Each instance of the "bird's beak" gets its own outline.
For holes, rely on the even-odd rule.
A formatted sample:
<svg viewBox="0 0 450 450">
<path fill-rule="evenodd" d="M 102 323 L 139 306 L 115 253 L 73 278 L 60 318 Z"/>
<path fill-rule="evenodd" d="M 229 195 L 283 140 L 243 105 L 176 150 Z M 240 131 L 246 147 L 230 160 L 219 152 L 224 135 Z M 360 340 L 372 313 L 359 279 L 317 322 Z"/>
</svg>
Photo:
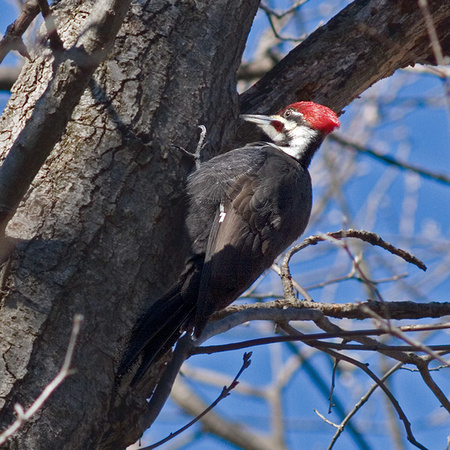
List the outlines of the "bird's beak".
<svg viewBox="0 0 450 450">
<path fill-rule="evenodd" d="M 239 116 L 244 120 L 254 123 L 260 126 L 260 127 L 271 126 L 277 129 L 285 123 L 285 119 L 278 115 L 273 115 L 269 116 L 263 115 L 258 115 L 244 114 Z"/>
<path fill-rule="evenodd" d="M 246 121 L 254 123 L 260 126 L 269 125 L 270 125 L 272 119 L 271 116 L 259 115 L 244 114 L 239 116 L 241 117 L 240 118 Z"/>
<path fill-rule="evenodd" d="M 246 114 L 239 116 L 245 120 L 257 124 L 270 138 L 276 141 L 283 130 L 285 125 L 285 119 L 278 115 L 264 116 L 266 115 L 247 115 Z"/>
</svg>

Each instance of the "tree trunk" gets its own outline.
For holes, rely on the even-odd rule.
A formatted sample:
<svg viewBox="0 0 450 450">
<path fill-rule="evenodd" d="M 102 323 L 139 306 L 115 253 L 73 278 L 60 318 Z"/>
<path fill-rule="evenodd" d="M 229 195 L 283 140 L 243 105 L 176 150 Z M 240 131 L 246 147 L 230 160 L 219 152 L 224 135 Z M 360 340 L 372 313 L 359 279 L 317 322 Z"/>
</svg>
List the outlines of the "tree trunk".
<svg viewBox="0 0 450 450">
<path fill-rule="evenodd" d="M 206 125 L 208 143 L 203 156 L 207 158 L 233 146 L 239 109 L 236 88 L 236 72 L 258 2 L 245 0 L 191 1 L 170 1 L 134 2 L 107 61 L 99 66 L 74 112 L 65 132 L 43 166 L 7 228 L 9 257 L 1 275 L 2 300 L 0 314 L 1 429 L 13 423 L 15 402 L 27 408 L 62 366 L 74 314 L 83 313 L 84 320 L 73 363 L 76 370 L 48 400 L 44 408 L 9 441 L 9 448 L 25 449 L 122 448 L 136 440 L 144 430 L 138 419 L 146 408 L 145 397 L 160 377 L 160 365 L 155 365 L 140 389 L 118 394 L 114 385 L 114 373 L 130 331 L 138 316 L 170 286 L 181 267 L 188 246 L 182 230 L 186 200 L 183 194 L 184 179 L 195 164 L 179 147 L 194 152 L 198 138 L 198 125 Z M 242 98 L 244 110 L 273 110 L 294 100 L 312 99 L 339 110 L 377 80 L 410 63 L 433 59 L 426 28 L 415 1 L 357 1 L 301 45 Z M 40 47 L 24 68 L 0 123 L 4 155 L 22 130 L 53 75 L 51 50 Z M 63 0 L 57 4 L 56 24 L 66 48 L 72 46 L 91 7 L 90 1 Z M 448 52 L 450 31 L 447 3 L 436 0 L 429 2 L 443 44 Z M 300 69 L 307 74 L 294 83 L 301 55 L 307 55 Z M 404 45 L 413 22 L 416 39 L 409 46 Z M 355 43 L 363 34 L 368 40 L 355 50 Z M 373 33 L 363 33 L 360 24 L 368 24 Z M 372 50 L 382 39 L 383 51 Z"/>
<path fill-rule="evenodd" d="M 19 239 L 5 269 L 1 315 L 2 395 L 1 429 L 13 422 L 13 404 L 19 402 L 26 408 L 58 371 L 63 361 L 73 317 L 77 312 L 85 315 L 73 365 L 77 370 L 48 401 L 44 411 L 27 424 L 10 440 L 10 448 L 119 448 L 136 440 L 142 432 L 138 419 L 146 398 L 138 394 L 114 403 L 114 371 L 121 346 L 134 322 L 152 300 L 158 297 L 173 280 L 181 266 L 187 247 L 183 245 L 182 228 L 186 203 L 183 194 L 184 179 L 194 164 L 177 146 L 193 151 L 197 144 L 199 124 L 207 125 L 210 154 L 231 136 L 238 111 L 235 74 L 258 3 L 242 1 L 168 3 L 164 1 L 134 4 L 117 38 L 113 54 L 99 67 L 75 111 L 64 135 L 41 170 L 7 230 L 8 236 Z M 26 64 L 2 120 L 4 152 L 10 147 L 52 76 L 51 51 L 40 48 L 31 63 Z M 92 4 L 65 1 L 58 5 L 56 22 L 66 48 L 72 44 Z M 101 443 L 104 432 L 115 435 Z"/>
</svg>

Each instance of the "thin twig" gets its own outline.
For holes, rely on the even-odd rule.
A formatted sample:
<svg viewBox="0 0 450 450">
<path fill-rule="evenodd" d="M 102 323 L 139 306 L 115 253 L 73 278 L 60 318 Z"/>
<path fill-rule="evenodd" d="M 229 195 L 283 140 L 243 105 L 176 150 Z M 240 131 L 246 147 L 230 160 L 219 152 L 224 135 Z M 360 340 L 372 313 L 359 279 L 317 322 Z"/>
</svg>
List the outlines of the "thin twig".
<svg viewBox="0 0 450 450">
<path fill-rule="evenodd" d="M 249 367 L 251 363 L 251 359 L 252 352 L 248 353 L 245 353 L 243 357 L 243 363 L 239 371 L 229 386 L 224 386 L 221 393 L 213 403 L 200 414 L 190 422 L 178 430 L 172 433 L 165 438 L 152 445 L 142 448 L 142 450 L 150 450 L 156 448 L 172 439 L 186 430 L 197 422 L 210 411 L 222 400 L 227 397 L 230 393 L 238 384 L 238 380 L 243 371 Z"/>
<path fill-rule="evenodd" d="M 276 28 L 271 15 L 261 6 L 261 10 L 262 8 L 266 14 L 270 26 L 275 37 L 281 41 L 290 41 L 298 43 L 302 42 L 305 38 L 305 35 L 300 38 L 294 38 L 283 36 L 282 37 L 276 29 Z"/>
<path fill-rule="evenodd" d="M 369 231 L 361 230 L 348 229 L 346 230 L 340 230 L 336 232 L 330 232 L 325 234 L 315 235 L 309 237 L 305 239 L 300 243 L 292 247 L 286 254 L 281 266 L 282 270 L 294 254 L 311 245 L 315 245 L 319 242 L 330 240 L 329 238 L 339 239 L 350 238 L 357 238 L 370 244 L 376 246 L 378 246 L 400 257 L 406 261 L 415 265 L 425 271 L 426 267 L 424 263 L 414 256 L 402 249 L 398 248 L 391 244 L 385 241 L 378 235 Z"/>
<path fill-rule="evenodd" d="M 48 36 L 52 50 L 55 52 L 64 50 L 63 42 L 59 36 L 53 16 L 49 6 L 46 0 L 37 0 L 39 4 L 40 9 L 44 18 Z"/>
<path fill-rule="evenodd" d="M 334 333 L 325 332 L 321 333 L 294 335 L 281 335 L 255 339 L 235 343 L 197 347 L 192 348 L 191 354 L 211 354 L 221 352 L 238 350 L 255 346 L 266 345 L 275 343 L 300 341 L 305 343 L 309 341 L 340 338 L 353 341 L 355 337 L 380 336 L 390 334 L 390 330 L 377 328 L 364 330 L 342 331 Z M 426 349 L 414 345 L 406 346 L 390 346 L 386 344 L 379 343 L 370 345 L 341 343 L 343 344 L 317 342 L 317 345 L 322 348 L 327 347 L 345 350 L 378 350 L 382 348 L 385 351 L 396 351 L 400 350 L 409 351 L 421 351 L 428 353 Z M 450 323 L 445 324 L 438 324 L 437 326 L 429 325 L 410 326 L 398 327 L 403 333 L 408 332 L 420 332 L 439 329 L 450 329 Z M 427 347 L 428 349 L 445 350 L 450 349 L 450 345 L 435 345 Z"/>
<path fill-rule="evenodd" d="M 335 428 L 339 428 L 339 425 L 338 425 L 333 422 L 329 420 L 316 409 L 312 410 L 326 423 L 334 427 Z"/>
<path fill-rule="evenodd" d="M 298 43 L 304 40 L 306 36 L 302 36 L 299 38 L 294 38 L 282 36 L 279 33 L 276 29 L 275 24 L 273 18 L 274 17 L 280 22 L 282 27 L 290 20 L 287 16 L 296 12 L 296 11 L 306 0 L 301 0 L 294 5 L 290 8 L 286 10 L 281 13 L 278 13 L 269 7 L 263 4 L 260 4 L 260 9 L 264 11 L 266 15 L 273 33 L 275 37 L 281 41 L 290 41 Z"/>
<path fill-rule="evenodd" d="M 373 311 L 366 309 L 367 314 L 369 314 L 379 324 L 381 328 L 388 332 L 390 335 L 395 336 L 400 339 L 406 342 L 415 348 L 419 351 L 424 352 L 430 356 L 430 357 L 439 361 L 445 365 L 449 366 L 449 363 L 436 353 L 429 347 L 418 341 L 409 338 L 401 331 L 399 327 L 395 327 L 388 321 L 377 314 Z"/>
<path fill-rule="evenodd" d="M 339 437 L 344 430 L 346 426 L 350 420 L 358 411 L 369 399 L 372 394 L 377 388 L 379 384 L 373 384 L 368 391 L 347 415 L 342 422 L 338 425 L 333 424 L 337 429 L 337 430 L 330 443 L 327 450 L 331 450 Z M 399 362 L 394 366 L 379 379 L 384 382 L 396 371 L 400 369 L 403 365 L 403 362 Z"/>
<path fill-rule="evenodd" d="M 338 283 L 349 280 L 354 280 L 362 282 L 363 280 L 356 275 L 355 274 L 355 269 L 353 265 L 350 271 L 347 275 L 341 277 L 337 277 L 333 279 L 311 285 L 304 289 L 311 290 L 317 289 L 333 284 Z M 374 280 L 370 280 L 370 284 L 371 283 L 376 285 L 384 283 L 394 282 L 404 278 L 408 277 L 409 273 L 404 273 L 402 274 L 394 275 L 390 277 L 383 278 Z"/>
<path fill-rule="evenodd" d="M 280 12 L 278 12 L 261 3 L 259 7 L 267 13 L 274 16 L 278 19 L 281 19 L 287 15 L 288 15 L 294 12 L 301 6 L 307 2 L 309 0 L 299 0 L 295 3 L 289 8 Z"/>
<path fill-rule="evenodd" d="M 20 404 L 16 404 L 14 408 L 17 414 L 17 418 L 11 426 L 0 435 L 0 446 L 19 429 L 25 421 L 29 420 L 43 405 L 58 386 L 70 375 L 75 372 L 70 368 L 76 343 L 80 330 L 83 316 L 79 314 L 74 316 L 71 334 L 64 361 L 62 367 L 57 375 L 46 387 L 26 412 Z"/>
<path fill-rule="evenodd" d="M 338 350 L 345 350 L 368 351 L 377 351 L 382 350 L 384 354 L 388 354 L 390 352 L 396 352 L 400 351 L 407 352 L 423 352 L 428 354 L 430 350 L 435 351 L 450 351 L 450 345 L 440 344 L 433 345 L 427 346 L 427 350 L 418 347 L 414 345 L 399 345 L 375 344 L 351 344 L 341 343 L 343 344 L 335 343 L 322 342 L 317 344 L 317 348 L 328 348 Z M 444 366 L 445 367 L 449 367 L 448 365 Z"/>
<path fill-rule="evenodd" d="M 329 406 L 328 413 L 330 414 L 332 411 L 333 407 L 333 403 L 332 398 L 333 400 L 333 394 L 335 387 L 336 374 L 339 363 L 339 360 L 335 359 L 333 365 L 332 375 L 332 379 L 329 396 L 328 395 Z"/>
<path fill-rule="evenodd" d="M 439 387 L 436 383 L 431 376 L 428 366 L 430 360 L 425 364 L 417 366 L 420 373 L 425 383 L 428 387 L 433 393 L 440 402 L 442 406 L 450 413 L 450 402 L 446 396 Z"/>
<path fill-rule="evenodd" d="M 337 359 L 345 361 L 361 369 L 371 378 L 372 378 L 388 397 L 404 425 L 408 440 L 417 447 L 423 450 L 428 450 L 416 440 L 412 432 L 411 425 L 406 415 L 396 399 L 384 383 L 369 369 L 367 365 L 359 361 L 344 354 L 338 353 L 331 350 L 323 350 L 324 352 Z M 288 324 L 285 324 L 281 326 L 287 334 L 299 335 L 303 334 Z M 315 348 L 315 341 L 306 343 Z"/>
</svg>

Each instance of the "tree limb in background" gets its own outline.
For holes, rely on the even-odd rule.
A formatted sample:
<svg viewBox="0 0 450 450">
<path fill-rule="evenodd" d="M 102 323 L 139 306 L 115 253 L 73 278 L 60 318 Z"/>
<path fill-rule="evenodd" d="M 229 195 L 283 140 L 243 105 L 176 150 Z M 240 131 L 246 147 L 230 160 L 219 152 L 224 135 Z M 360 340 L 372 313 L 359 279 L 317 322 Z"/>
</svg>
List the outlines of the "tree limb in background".
<svg viewBox="0 0 450 450">
<path fill-rule="evenodd" d="M 403 423 L 408 440 L 419 449 L 428 450 L 416 440 L 412 432 L 411 425 L 406 415 L 397 400 L 385 384 L 385 383 L 378 378 L 373 371 L 369 369 L 367 365 L 355 359 L 343 354 L 335 352 L 331 350 L 324 349 L 321 350 L 338 360 L 342 360 L 354 365 L 364 371 L 368 376 L 374 380 L 377 385 L 381 388 L 386 395 L 397 412 L 400 419 Z M 286 324 L 280 327 L 288 334 L 293 335 L 302 335 L 299 331 L 287 324 Z M 314 341 L 306 344 L 309 345 L 314 346 Z"/>
<path fill-rule="evenodd" d="M 10 91 L 13 85 L 17 79 L 20 73 L 22 67 L 0 67 L 0 91 Z"/>
<path fill-rule="evenodd" d="M 430 171 L 405 161 L 400 161 L 393 157 L 382 153 L 373 149 L 366 147 L 350 141 L 338 135 L 333 135 L 329 138 L 342 145 L 353 149 L 361 153 L 366 154 L 386 164 L 394 166 L 402 170 L 407 170 L 429 179 L 442 183 L 446 185 L 450 185 L 450 175 L 443 173 L 438 173 Z"/>
<path fill-rule="evenodd" d="M 426 24 L 429 37 L 433 51 L 437 65 L 444 67 L 449 61 L 445 59 L 443 50 L 433 18 L 430 10 L 430 6 L 428 0 L 418 0 L 418 4 L 420 8 L 424 18 Z M 443 73 L 442 72 L 441 77 L 444 83 L 445 96 L 447 107 L 447 112 L 450 121 L 450 82 L 448 76 Z"/>
<path fill-rule="evenodd" d="M 436 63 L 435 57 L 429 42 L 427 26 L 420 8 L 409 0 L 383 0 L 369 1 L 355 0 L 326 24 L 314 32 L 301 44 L 294 49 L 279 63 L 246 92 L 241 95 L 241 113 L 266 113 L 270 110 L 275 112 L 288 104 L 302 100 L 311 100 L 339 111 L 378 80 L 392 75 L 395 70 L 418 63 Z M 448 5 L 440 0 L 430 0 L 428 4 L 430 14 L 443 51 L 448 52 L 450 48 L 450 31 L 448 25 Z M 243 131 L 248 132 L 248 127 L 242 127 Z"/>
</svg>

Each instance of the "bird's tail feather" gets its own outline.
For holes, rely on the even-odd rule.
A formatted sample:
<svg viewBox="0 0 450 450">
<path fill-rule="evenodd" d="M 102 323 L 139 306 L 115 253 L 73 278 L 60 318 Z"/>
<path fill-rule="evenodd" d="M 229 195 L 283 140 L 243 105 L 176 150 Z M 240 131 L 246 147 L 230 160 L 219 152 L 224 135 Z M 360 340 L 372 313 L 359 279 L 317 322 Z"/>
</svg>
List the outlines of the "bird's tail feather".
<svg viewBox="0 0 450 450">
<path fill-rule="evenodd" d="M 130 385 L 135 385 L 140 379 L 154 360 L 163 354 L 174 344 L 181 334 L 183 325 L 194 312 L 195 307 L 184 302 L 180 292 L 181 285 L 177 284 L 166 294 L 154 304 L 149 309 L 136 324 L 131 334 L 127 348 L 122 358 L 117 374 L 118 377 L 122 377 L 134 366 L 141 355 L 142 355 L 139 367 Z"/>
</svg>

